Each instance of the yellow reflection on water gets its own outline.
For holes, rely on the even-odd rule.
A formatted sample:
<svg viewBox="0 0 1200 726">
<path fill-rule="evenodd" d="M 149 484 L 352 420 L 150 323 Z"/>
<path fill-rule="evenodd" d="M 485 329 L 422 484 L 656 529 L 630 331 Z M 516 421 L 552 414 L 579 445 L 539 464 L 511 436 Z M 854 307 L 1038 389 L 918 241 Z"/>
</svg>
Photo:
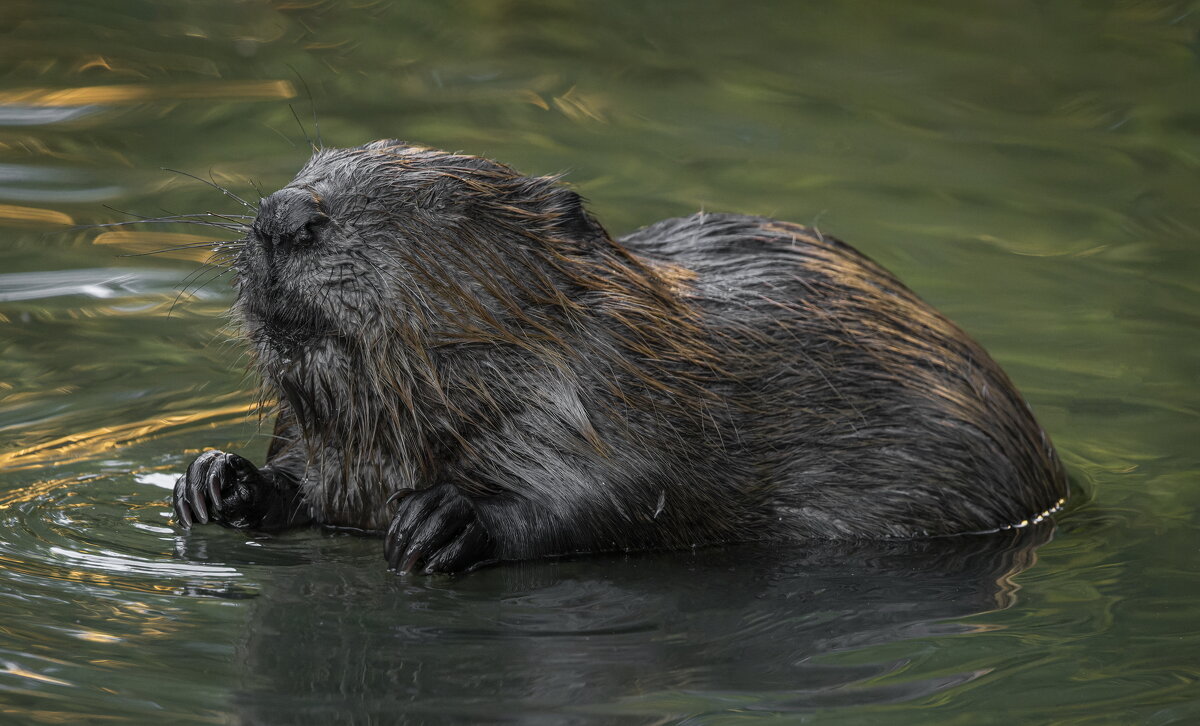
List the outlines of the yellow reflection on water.
<svg viewBox="0 0 1200 726">
<path fill-rule="evenodd" d="M 74 634 L 79 638 L 90 642 L 105 643 L 120 642 L 123 638 L 91 629 L 81 629 Z"/>
<path fill-rule="evenodd" d="M 70 225 L 74 224 L 72 217 L 64 213 L 47 209 L 12 205 L 0 204 L 0 222 L 9 223 L 15 223 L 23 225 Z"/>
<path fill-rule="evenodd" d="M 0 510 L 9 508 L 15 505 L 39 499 L 64 485 L 76 482 L 72 479 L 55 479 L 40 481 L 26 486 L 8 490 L 0 493 Z M 0 561 L 4 560 L 4 557 L 0 556 Z"/>
<path fill-rule="evenodd" d="M 42 107 L 128 104 L 167 99 L 211 99 L 274 100 L 294 98 L 296 94 L 293 84 L 284 80 L 269 81 L 231 81 L 152 85 L 139 84 L 119 85 L 101 85 L 62 89 L 33 88 L 0 91 L 0 105 L 44 106 Z"/>
<path fill-rule="evenodd" d="M 27 670 L 14 663 L 5 663 L 4 672 L 8 674 L 53 685 L 70 686 L 70 682 Z"/>
<path fill-rule="evenodd" d="M 601 97 L 595 94 L 585 94 L 572 87 L 565 93 L 552 99 L 555 108 L 568 118 L 577 122 L 586 120 L 602 122 L 606 121 L 604 110 L 605 104 Z"/>
<path fill-rule="evenodd" d="M 30 447 L 0 454 L 0 470 L 19 470 L 33 468 L 65 459 L 89 458 L 104 451 L 131 445 L 152 437 L 163 430 L 239 414 L 244 415 L 261 407 L 258 403 L 244 403 L 192 413 L 153 418 L 129 423 L 101 427 L 68 435 Z M 0 500 L 0 510 L 36 498 L 41 492 L 33 491 L 39 484 L 8 490 Z"/>
<path fill-rule="evenodd" d="M 156 253 L 157 257 L 203 262 L 212 254 L 213 248 L 224 240 L 196 234 L 125 230 L 103 232 L 92 241 L 96 245 L 108 245 L 120 247 L 134 254 Z M 173 249 L 188 245 L 205 245 L 184 249 Z"/>
</svg>

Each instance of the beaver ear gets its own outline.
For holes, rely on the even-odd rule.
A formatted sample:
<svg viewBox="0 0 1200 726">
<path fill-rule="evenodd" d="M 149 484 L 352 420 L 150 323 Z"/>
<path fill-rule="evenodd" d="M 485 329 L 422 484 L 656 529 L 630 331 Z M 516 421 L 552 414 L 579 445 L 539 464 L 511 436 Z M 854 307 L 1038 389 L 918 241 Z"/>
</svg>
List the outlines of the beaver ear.
<svg viewBox="0 0 1200 726">
<path fill-rule="evenodd" d="M 555 183 L 555 190 L 551 197 L 548 211 L 552 218 L 551 226 L 565 237 L 580 242 L 598 242 L 608 238 L 607 231 L 585 210 L 583 197 L 571 190 L 563 188 Z M 556 180 L 546 179 L 552 182 Z"/>
</svg>

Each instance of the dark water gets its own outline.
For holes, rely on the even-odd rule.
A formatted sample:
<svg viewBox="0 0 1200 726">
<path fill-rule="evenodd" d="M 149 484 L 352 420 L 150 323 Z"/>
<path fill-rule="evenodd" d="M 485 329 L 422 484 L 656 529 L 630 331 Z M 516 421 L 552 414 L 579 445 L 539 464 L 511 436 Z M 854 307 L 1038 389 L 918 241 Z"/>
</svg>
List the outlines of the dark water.
<svg viewBox="0 0 1200 726">
<path fill-rule="evenodd" d="M 0 7 L 0 723 L 631 723 L 1193 723 L 1200 720 L 1200 476 L 1200 4 L 1170 1 L 738 3 L 696 2 L 195 2 L 6 0 Z M 698 208 L 767 214 L 818 226 L 874 255 L 981 340 L 1019 383 L 1068 462 L 1078 491 L 1054 527 L 910 546 L 750 548 L 514 565 L 455 579 L 399 578 L 384 572 L 379 541 L 312 531 L 259 540 L 210 526 L 184 535 L 169 525 L 168 488 L 191 456 L 210 446 L 263 455 L 240 348 L 219 333 L 230 296 L 225 279 L 179 294 L 199 255 L 120 256 L 213 236 L 197 227 L 69 231 L 68 226 L 129 219 L 107 207 L 146 215 L 239 210 L 234 201 L 163 166 L 214 179 L 251 198 L 288 180 L 307 155 L 290 103 L 312 135 L 311 106 L 299 76 L 312 90 L 324 142 L 343 146 L 389 136 L 495 157 L 532 173 L 566 172 L 614 233 Z"/>
</svg>

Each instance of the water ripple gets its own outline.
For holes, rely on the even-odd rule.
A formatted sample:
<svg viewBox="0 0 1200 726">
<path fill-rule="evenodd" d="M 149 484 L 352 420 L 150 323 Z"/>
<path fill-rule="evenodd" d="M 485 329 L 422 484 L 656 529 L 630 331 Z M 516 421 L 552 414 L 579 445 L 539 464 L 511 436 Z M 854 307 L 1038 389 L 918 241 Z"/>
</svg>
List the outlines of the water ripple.
<svg viewBox="0 0 1200 726">
<path fill-rule="evenodd" d="M 74 121 L 103 111 L 103 107 L 96 105 L 49 107 L 10 105 L 0 105 L 0 126 L 23 126 L 46 125 Z"/>
<path fill-rule="evenodd" d="M 97 299 L 109 299 L 138 296 L 153 292 L 167 292 L 179 284 L 179 273 L 168 270 L 105 268 L 44 271 L 0 274 L 0 302 L 39 300 L 74 295 L 82 295 Z M 217 293 L 201 288 L 191 293 L 202 298 L 218 297 Z"/>
</svg>

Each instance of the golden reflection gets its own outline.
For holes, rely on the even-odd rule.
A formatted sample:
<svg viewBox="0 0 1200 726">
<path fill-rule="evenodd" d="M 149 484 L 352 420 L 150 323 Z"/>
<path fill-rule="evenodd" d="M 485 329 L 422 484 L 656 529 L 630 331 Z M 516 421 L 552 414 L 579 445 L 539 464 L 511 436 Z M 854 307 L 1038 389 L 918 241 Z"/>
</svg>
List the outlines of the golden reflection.
<svg viewBox="0 0 1200 726">
<path fill-rule="evenodd" d="M 599 97 L 594 95 L 586 96 L 578 92 L 574 86 L 565 93 L 553 98 L 553 104 L 562 114 L 571 120 L 578 122 L 588 120 L 602 122 L 606 121 L 601 108 L 602 104 Z"/>
<path fill-rule="evenodd" d="M 542 96 L 532 89 L 524 89 L 518 95 L 522 100 L 535 106 L 543 110 L 549 110 L 549 106 Z"/>
<path fill-rule="evenodd" d="M 105 643 L 121 642 L 123 638 L 98 631 L 88 629 L 84 629 L 76 632 L 78 638 L 92 642 Z"/>
<path fill-rule="evenodd" d="M 147 594 L 152 594 L 161 587 L 140 580 L 134 577 L 115 576 L 108 574 L 78 569 L 71 569 L 50 571 L 43 569 L 32 570 L 26 567 L 26 572 L 39 576 L 67 582 L 97 585 L 104 588 L 117 589 L 128 592 L 137 592 Z M 148 637 L 158 637 L 168 633 L 164 630 L 157 628 L 144 628 L 142 634 Z"/>
<path fill-rule="evenodd" d="M 102 85 L 63 89 L 48 89 L 40 88 L 0 91 L 0 105 L 47 106 L 115 105 L 174 99 L 229 99 L 274 100 L 294 98 L 297 94 L 291 82 L 282 80 L 270 81 L 231 81 L 152 85 L 131 84 L 125 85 Z"/>
<path fill-rule="evenodd" d="M 5 673 L 49 684 L 65 686 L 74 685 L 68 681 L 55 678 L 27 670 L 14 663 L 6 663 L 4 670 Z"/>
<path fill-rule="evenodd" d="M 133 163 L 127 155 L 115 149 L 86 146 L 79 150 L 74 147 L 62 147 L 48 144 L 43 140 L 31 135 L 11 135 L 0 141 L 0 152 L 17 153 L 32 156 L 40 156 L 73 164 L 100 165 L 106 163 L 126 167 L 134 167 Z"/>
<path fill-rule="evenodd" d="M 15 505 L 43 498 L 58 488 L 68 485 L 77 481 L 74 477 L 66 479 L 54 479 L 36 482 L 27 486 L 10 489 L 0 493 L 0 510 L 9 508 Z M 0 561 L 8 560 L 5 556 L 0 556 Z"/>
<path fill-rule="evenodd" d="M 94 456 L 104 451 L 128 446 L 150 438 L 166 429 L 238 415 L 244 416 L 260 408 L 259 403 L 245 403 L 192 413 L 153 418 L 129 423 L 102 427 L 69 435 L 30 447 L 0 454 L 0 471 L 30 469 L 67 458 L 76 459 Z M 31 491 L 43 483 L 11 489 L 0 500 L 0 510 L 36 498 L 40 492 Z"/>
<path fill-rule="evenodd" d="M 134 254 L 143 254 L 165 250 L 154 256 L 165 258 L 186 260 L 196 262 L 204 262 L 214 252 L 212 248 L 226 241 L 196 234 L 125 230 L 103 232 L 93 240 L 93 245 L 108 245 L 120 247 Z M 182 249 L 172 249 L 187 245 L 207 245 Z"/>
<path fill-rule="evenodd" d="M 152 580 L 168 577 L 187 577 L 189 582 L 201 582 L 208 586 L 219 588 L 224 580 L 216 579 L 240 576 L 233 568 L 206 568 L 199 566 L 176 565 L 163 560 L 145 560 L 144 567 L 128 576 L 118 573 L 79 569 L 24 568 L 16 570 L 41 577 L 67 582 L 95 585 L 108 589 L 116 589 L 150 595 L 166 594 L 181 595 L 180 584 L 166 585 L 156 583 Z M 121 640 L 130 641 L 145 638 L 149 639 L 170 637 L 181 627 L 178 621 L 161 615 L 137 620 L 137 633 L 124 636 Z M 186 572 L 201 569 L 225 571 L 197 572 Z"/>
<path fill-rule="evenodd" d="M 80 74 L 99 67 L 116 76 L 124 76 L 140 80 L 147 79 L 162 72 L 194 74 L 218 79 L 221 75 L 219 66 L 211 59 L 196 56 L 180 55 L 160 55 L 155 58 L 152 65 L 134 60 L 114 58 L 109 56 L 85 56 L 69 68 L 70 73 Z"/>
<path fill-rule="evenodd" d="M 25 225 L 62 225 L 67 226 L 75 224 L 72 217 L 64 213 L 52 210 L 39 208 L 0 204 L 0 221 Z"/>
<path fill-rule="evenodd" d="M 221 302 L 208 302 L 193 289 L 179 293 L 164 293 L 160 301 L 140 308 L 136 311 L 136 315 L 147 318 L 156 317 L 167 317 L 171 315 L 180 315 L 183 310 L 195 315 L 212 318 L 217 317 L 228 311 L 228 304 Z M 124 311 L 111 307 L 97 308 L 101 317 L 109 317 L 128 314 Z M 206 281 L 200 288 L 211 290 L 216 287 Z"/>
<path fill-rule="evenodd" d="M 92 56 L 83 58 L 76 64 L 72 70 L 77 73 L 93 69 L 102 69 L 111 73 L 129 76 L 140 79 L 146 79 L 149 77 L 146 73 L 124 65 L 121 65 L 104 56 Z"/>
</svg>

